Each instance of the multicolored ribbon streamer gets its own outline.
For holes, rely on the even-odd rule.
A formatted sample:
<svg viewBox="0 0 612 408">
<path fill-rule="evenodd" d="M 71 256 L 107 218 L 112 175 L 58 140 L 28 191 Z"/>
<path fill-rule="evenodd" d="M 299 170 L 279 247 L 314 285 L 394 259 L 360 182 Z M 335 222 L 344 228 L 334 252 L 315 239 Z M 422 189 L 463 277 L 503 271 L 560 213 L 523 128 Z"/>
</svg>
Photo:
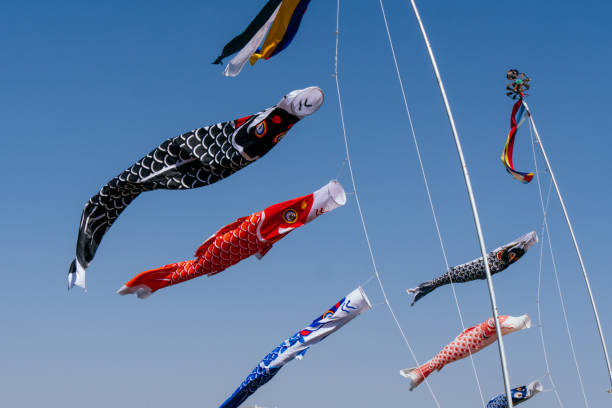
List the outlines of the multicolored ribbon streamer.
<svg viewBox="0 0 612 408">
<path fill-rule="evenodd" d="M 238 54 L 228 63 L 223 74 L 230 77 L 237 76 L 248 60 L 252 66 L 260 59 L 268 59 L 284 50 L 292 41 L 298 30 L 305 12 L 311 0 L 269 0 L 253 21 L 249 25 L 245 31 L 230 41 L 223 49 L 222 54 L 212 63 L 220 64 L 222 59 L 236 53 Z"/>
<path fill-rule="evenodd" d="M 525 107 L 523 104 L 522 96 L 514 105 L 512 111 L 510 121 L 511 127 L 505 147 L 503 151 L 501 159 L 508 173 L 509 173 L 516 179 L 524 183 L 529 183 L 533 178 L 534 174 L 522 172 L 515 170 L 513 162 L 513 152 L 515 137 L 518 129 L 521 125 L 524 119 L 523 116 L 525 112 Z"/>
<path fill-rule="evenodd" d="M 272 56 L 277 54 L 288 46 L 294 38 L 310 0 L 284 0 L 281 5 L 277 15 L 263 44 L 259 51 L 250 57 L 250 64 L 253 65 L 260 59 L 268 59 Z"/>
<path fill-rule="evenodd" d="M 249 42 L 265 24 L 279 6 L 282 0 L 269 0 L 258 14 L 243 32 L 234 38 L 224 46 L 221 54 L 216 59 L 212 64 L 221 64 L 223 59 L 239 51 L 249 43 Z"/>
</svg>

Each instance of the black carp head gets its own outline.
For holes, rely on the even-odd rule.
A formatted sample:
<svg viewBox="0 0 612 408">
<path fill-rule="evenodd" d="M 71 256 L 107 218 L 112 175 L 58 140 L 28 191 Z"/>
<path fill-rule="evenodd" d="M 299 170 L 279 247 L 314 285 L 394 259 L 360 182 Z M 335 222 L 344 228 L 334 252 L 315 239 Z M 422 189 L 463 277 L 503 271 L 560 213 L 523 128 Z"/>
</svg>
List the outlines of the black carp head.
<svg viewBox="0 0 612 408">
<path fill-rule="evenodd" d="M 533 245 L 538 242 L 537 232 L 533 231 L 518 238 L 514 241 L 503 247 L 499 250 L 497 254 L 497 258 L 505 264 L 503 265 L 509 265 L 515 262 L 523 256 L 528 250 Z"/>
<path fill-rule="evenodd" d="M 310 87 L 299 90 L 295 90 L 286 95 L 276 106 L 269 108 L 258 114 L 236 120 L 236 131 L 231 139 L 233 145 L 246 159 L 251 161 L 259 159 L 275 146 L 284 136 L 294 124 L 304 117 L 311 115 L 319 109 L 324 100 L 324 95 L 321 89 L 317 87 Z"/>
</svg>

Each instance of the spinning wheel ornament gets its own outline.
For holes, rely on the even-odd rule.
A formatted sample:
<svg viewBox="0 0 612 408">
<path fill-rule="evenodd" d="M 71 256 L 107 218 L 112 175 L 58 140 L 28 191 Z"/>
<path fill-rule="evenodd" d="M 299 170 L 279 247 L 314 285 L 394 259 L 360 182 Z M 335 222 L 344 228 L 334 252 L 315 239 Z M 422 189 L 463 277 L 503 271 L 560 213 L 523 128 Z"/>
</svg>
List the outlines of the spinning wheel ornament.
<svg viewBox="0 0 612 408">
<path fill-rule="evenodd" d="M 511 82 L 506 85 L 506 95 L 514 99 L 521 98 L 528 95 L 525 92 L 530 89 L 530 79 L 525 73 L 521 73 L 515 69 L 510 69 L 507 73 L 507 79 Z"/>
</svg>

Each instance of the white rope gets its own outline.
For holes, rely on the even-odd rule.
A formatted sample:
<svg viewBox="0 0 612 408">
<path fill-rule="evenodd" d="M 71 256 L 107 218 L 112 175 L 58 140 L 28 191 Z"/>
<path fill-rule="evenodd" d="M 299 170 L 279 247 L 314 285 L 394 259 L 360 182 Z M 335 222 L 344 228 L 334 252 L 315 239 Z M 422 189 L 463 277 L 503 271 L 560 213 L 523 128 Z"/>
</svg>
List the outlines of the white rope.
<svg viewBox="0 0 612 408">
<path fill-rule="evenodd" d="M 353 171 L 348 144 L 348 141 L 343 111 L 342 102 L 338 76 L 338 62 L 339 32 L 340 0 L 337 0 L 336 37 L 334 72 L 338 99 L 340 116 L 344 140 L 347 161 L 350 175 L 355 195 L 356 202 L 368 248 L 372 264 L 377 280 L 386 304 L 405 343 L 417 366 L 421 366 L 392 307 L 385 290 L 376 263 L 371 243 L 365 222 L 363 212 L 360 203 Z M 436 406 L 440 408 L 440 405 L 427 379 L 424 380 L 430 392 Z"/>
<path fill-rule="evenodd" d="M 552 376 L 543 330 L 543 325 L 541 303 L 542 268 L 543 258 L 544 223 L 542 223 L 542 233 L 541 231 L 542 240 L 540 247 L 540 251 L 538 275 L 537 298 L 536 302 L 538 314 L 538 331 L 542 347 L 546 369 L 546 373 L 542 378 L 548 377 L 555 393 L 556 398 L 560 407 L 564 408 L 562 401 L 555 384 Z M 552 183 L 550 184 L 546 207 L 547 209 L 550 201 L 550 195 L 552 188 Z M 536 177 L 541 176 L 536 169 Z M 541 188 L 538 181 L 538 187 L 541 193 Z M 535 158 L 535 149 L 534 151 L 534 160 Z"/>
<path fill-rule="evenodd" d="M 366 285 L 375 278 L 375 276 L 373 273 L 368 279 L 359 285 L 359 286 L 364 287 Z"/>
<path fill-rule="evenodd" d="M 545 231 L 551 257 L 553 271 L 561 305 L 566 329 L 572 355 L 579 381 L 580 387 L 584 401 L 586 407 L 590 407 L 588 401 L 584 387 L 583 381 L 576 355 L 568 319 L 564 300 L 561 288 L 554 254 L 547 219 L 547 208 L 550 201 L 550 196 L 552 184 L 552 179 L 548 195 L 547 204 L 545 205 L 540 182 L 539 177 L 536 176 L 540 201 L 543 217 L 543 232 Z M 540 288 L 538 288 L 538 310 L 540 321 L 540 331 L 548 373 L 550 373 L 550 368 L 548 365 L 548 361 L 542 333 L 541 320 L 540 293 Z M 539 174 L 535 151 L 535 141 L 533 135 L 532 125 L 530 121 L 529 126 L 532 144 L 536 174 Z M 552 377 L 550 377 L 551 381 L 559 402 L 561 401 L 553 382 Z M 540 259 L 540 274 L 542 265 L 542 259 Z M 542 254 L 543 242 L 541 248 L 541 256 Z"/>
<path fill-rule="evenodd" d="M 548 224 L 545 217 L 544 222 L 552 263 L 553 270 L 560 301 L 562 307 L 563 315 L 571 351 L 579 381 L 580 388 L 583 396 L 586 408 L 590 406 L 589 405 L 584 386 L 582 377 L 577 359 L 567 315 L 565 304 L 561 288 L 556 265 Z"/>
<path fill-rule="evenodd" d="M 342 171 L 346 165 L 347 159 L 345 158 L 342 163 L 338 171 L 337 175 L 335 179 L 338 180 Z"/>
<path fill-rule="evenodd" d="M 543 330 L 543 324 L 541 304 L 542 267 L 543 263 L 544 233 L 544 222 L 543 220 L 541 233 L 542 239 L 540 246 L 540 251 L 538 275 L 538 281 L 537 298 L 536 302 L 538 313 L 538 330 L 540 337 L 544 358 L 547 373 L 544 377 L 548 376 L 557 400 L 561 408 L 564 408 L 562 401 L 552 376 Z M 541 174 L 538 169 L 536 154 L 533 136 L 530 126 L 530 132 L 531 136 L 533 157 L 539 194 L 542 198 L 542 190 L 540 180 Z M 546 217 L 550 202 L 550 197 L 552 190 L 552 179 L 548 190 L 546 204 L 543 211 L 543 217 Z"/>
<path fill-rule="evenodd" d="M 440 230 L 439 224 L 428 181 L 422 158 L 421 153 L 406 95 L 392 38 L 390 31 L 386 14 L 382 0 L 379 0 L 381 10 L 389 43 L 393 58 L 395 69 L 399 83 L 405 109 L 408 119 L 410 130 L 415 147 L 426 191 L 433 218 L 434 223 L 447 272 L 450 268 L 444 243 Z M 463 317 L 452 278 L 449 275 L 452 292 L 460 321 L 463 332 L 466 329 Z M 472 353 L 470 351 L 470 358 L 477 386 L 483 407 L 485 406 L 485 402 L 481 386 Z"/>
</svg>

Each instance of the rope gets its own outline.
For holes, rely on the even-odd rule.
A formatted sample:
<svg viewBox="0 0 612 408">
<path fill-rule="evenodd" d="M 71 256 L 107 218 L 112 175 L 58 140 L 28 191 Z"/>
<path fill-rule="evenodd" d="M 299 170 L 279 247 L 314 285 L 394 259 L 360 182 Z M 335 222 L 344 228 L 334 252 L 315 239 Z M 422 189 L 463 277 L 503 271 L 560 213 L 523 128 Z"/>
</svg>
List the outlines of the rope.
<svg viewBox="0 0 612 408">
<path fill-rule="evenodd" d="M 413 122 L 406 95 L 392 38 L 390 31 L 386 14 L 382 0 L 379 0 L 381 10 L 389 43 L 393 58 L 395 69 L 399 83 L 405 110 L 409 121 L 410 129 L 422 175 L 437 235 L 447 272 L 450 268 L 445 247 L 441 233 L 437 216 L 430 189 L 429 184 L 423 162 L 419 145 L 414 127 Z M 452 277 L 450 277 L 451 288 L 463 331 L 466 329 L 463 317 Z M 470 358 L 473 370 L 483 407 L 486 405 L 481 386 L 472 353 L 470 351 Z"/>
<path fill-rule="evenodd" d="M 346 165 L 347 159 L 345 158 L 342 163 L 338 171 L 337 175 L 335 179 L 338 180 L 342 171 Z"/>
<path fill-rule="evenodd" d="M 339 29 L 340 7 L 340 0 L 337 0 L 336 36 L 335 49 L 334 72 L 342 129 L 346 154 L 346 158 L 353 187 L 358 210 L 360 217 L 363 230 L 366 240 L 374 272 L 386 304 L 405 343 L 417 366 L 420 366 L 416 356 L 398 319 L 392 307 L 381 279 L 376 263 L 371 243 L 365 222 L 363 213 L 358 194 L 351 160 L 345 123 L 338 74 Z M 424 380 L 430 392 L 436 406 L 440 408 L 440 405 L 427 379 Z"/>
<path fill-rule="evenodd" d="M 560 407 L 564 408 L 564 406 L 552 377 L 546 345 L 543 332 L 543 327 L 541 303 L 542 268 L 543 254 L 543 241 L 540 246 L 540 253 L 538 275 L 538 281 L 537 298 L 536 302 L 538 314 L 538 331 L 542 347 L 546 369 L 546 373 L 541 379 L 548 377 L 555 393 L 556 398 Z M 548 195 L 546 209 L 550 202 L 550 194 L 552 186 L 552 182 L 551 184 Z M 542 225 L 542 239 L 544 239 L 544 222 Z M 536 171 L 536 175 L 538 179 L 540 174 Z M 534 158 L 535 156 L 535 149 L 534 151 Z"/>
<path fill-rule="evenodd" d="M 372 275 L 365 281 L 358 286 L 364 287 L 366 285 L 375 278 L 375 275 L 374 274 Z"/>
<path fill-rule="evenodd" d="M 549 202 L 545 205 L 540 182 L 539 177 L 537 177 L 537 182 L 541 207 L 543 216 L 543 222 L 542 231 L 545 231 L 551 257 L 553 271 L 561 305 L 566 329 L 568 336 L 572 357 L 575 365 L 580 387 L 586 408 L 590 406 L 589 405 L 584 386 L 582 377 L 577 359 L 569 324 L 564 300 L 561 288 L 554 254 L 547 219 L 547 208 L 550 201 L 550 194 L 552 190 L 552 178 L 550 183 L 547 201 Z M 550 373 L 546 351 L 544 345 L 541 323 L 540 288 L 538 286 L 538 310 L 540 322 L 540 331 L 548 373 Z M 539 174 L 535 150 L 535 142 L 533 136 L 532 123 L 529 127 L 532 141 L 532 145 L 536 174 Z M 553 382 L 552 377 L 550 378 L 558 400 L 561 405 L 561 401 Z M 543 243 L 541 247 L 540 270 L 541 274 L 541 268 L 543 248 Z"/>
<path fill-rule="evenodd" d="M 542 346 L 546 369 L 546 373 L 542 378 L 548 377 L 553 388 L 557 400 L 560 407 L 564 408 L 564 406 L 553 379 L 549 363 L 549 360 L 543 332 L 543 325 L 541 303 L 542 268 L 543 254 L 543 250 L 544 246 L 542 241 L 540 247 L 540 251 L 538 275 L 538 281 L 537 298 L 536 302 L 538 313 L 538 330 Z M 532 148 L 538 189 L 542 198 L 542 191 L 540 181 L 540 177 L 541 173 L 538 170 L 534 140 L 530 126 L 530 131 L 532 143 Z M 550 197 L 552 190 L 552 180 L 549 185 L 545 209 L 543 215 L 545 218 L 550 204 Z M 541 235 L 544 240 L 544 223 L 543 221 Z"/>
</svg>

